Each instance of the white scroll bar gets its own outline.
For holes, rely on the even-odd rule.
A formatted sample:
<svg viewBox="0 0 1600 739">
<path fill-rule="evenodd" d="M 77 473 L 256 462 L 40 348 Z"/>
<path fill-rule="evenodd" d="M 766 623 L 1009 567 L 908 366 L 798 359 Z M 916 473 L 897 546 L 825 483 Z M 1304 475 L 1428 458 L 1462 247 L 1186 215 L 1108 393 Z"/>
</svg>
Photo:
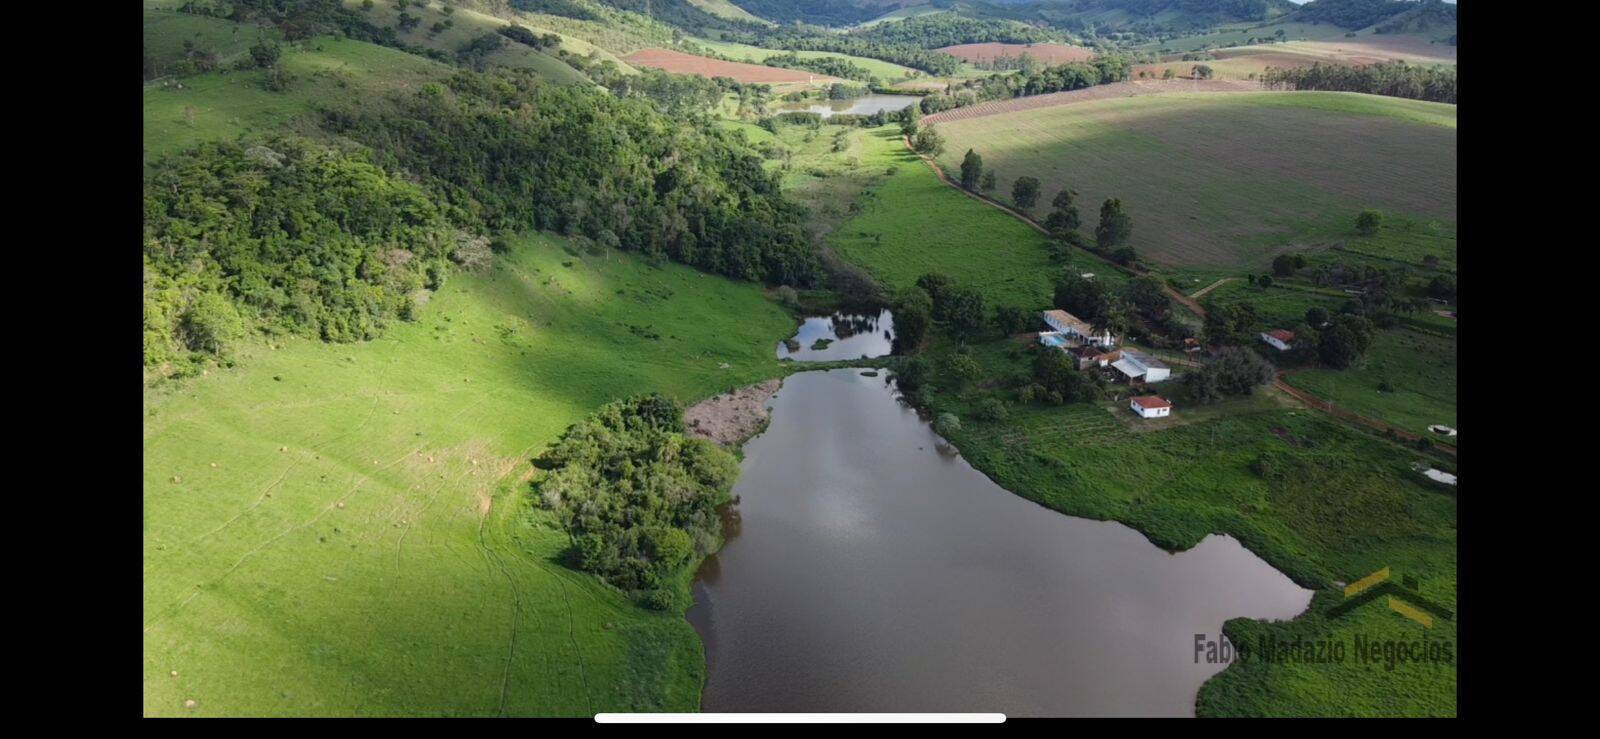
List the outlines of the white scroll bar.
<svg viewBox="0 0 1600 739">
<path fill-rule="evenodd" d="M 605 724 L 710 723 L 968 723 L 1003 723 L 1007 719 L 1003 713 L 598 713 L 594 718 L 596 722 Z"/>
</svg>

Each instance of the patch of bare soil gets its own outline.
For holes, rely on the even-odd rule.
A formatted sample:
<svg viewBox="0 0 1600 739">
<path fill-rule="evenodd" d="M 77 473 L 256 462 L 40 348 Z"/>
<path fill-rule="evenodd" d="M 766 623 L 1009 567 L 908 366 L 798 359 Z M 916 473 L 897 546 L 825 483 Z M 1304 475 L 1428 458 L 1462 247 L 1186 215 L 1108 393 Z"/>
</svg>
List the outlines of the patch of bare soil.
<svg viewBox="0 0 1600 739">
<path fill-rule="evenodd" d="M 731 62 L 697 56 L 665 49 L 649 48 L 636 51 L 622 58 L 629 64 L 653 68 L 676 74 L 692 74 L 710 78 L 717 77 L 727 77 L 742 83 L 762 83 L 769 84 L 792 83 L 826 83 L 838 81 L 836 78 L 802 70 L 795 70 L 738 62 Z"/>
<path fill-rule="evenodd" d="M 772 379 L 712 397 L 690 406 L 683 415 L 689 435 L 710 440 L 729 447 L 737 446 L 761 431 L 769 421 L 770 412 L 765 405 L 781 386 L 781 379 Z"/>
</svg>

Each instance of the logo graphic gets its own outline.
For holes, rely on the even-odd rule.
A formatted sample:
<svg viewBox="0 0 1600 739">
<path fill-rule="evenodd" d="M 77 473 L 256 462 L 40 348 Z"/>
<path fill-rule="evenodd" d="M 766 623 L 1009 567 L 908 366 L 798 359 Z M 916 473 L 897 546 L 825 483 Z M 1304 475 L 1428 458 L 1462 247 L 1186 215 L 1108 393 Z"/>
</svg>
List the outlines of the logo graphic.
<svg viewBox="0 0 1600 739">
<path fill-rule="evenodd" d="M 1347 585 L 1344 589 L 1345 601 L 1330 609 L 1329 616 L 1340 617 L 1368 603 L 1387 596 L 1387 605 L 1393 611 L 1428 628 L 1432 628 L 1435 618 L 1452 621 L 1453 615 L 1451 611 L 1428 600 L 1417 592 L 1419 582 L 1411 576 L 1402 577 L 1402 584 L 1395 584 L 1391 579 L 1391 570 L 1387 566 Z"/>
</svg>

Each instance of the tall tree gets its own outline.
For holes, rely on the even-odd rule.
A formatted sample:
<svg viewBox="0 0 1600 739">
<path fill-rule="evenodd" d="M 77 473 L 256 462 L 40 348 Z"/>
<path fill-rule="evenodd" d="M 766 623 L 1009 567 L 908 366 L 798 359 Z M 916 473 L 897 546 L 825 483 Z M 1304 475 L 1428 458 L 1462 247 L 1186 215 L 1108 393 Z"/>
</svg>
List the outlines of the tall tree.
<svg viewBox="0 0 1600 739">
<path fill-rule="evenodd" d="M 973 149 L 969 149 L 966 153 L 961 164 L 961 186 L 970 191 L 978 189 L 983 171 L 983 160 Z"/>
<path fill-rule="evenodd" d="M 1047 217 L 1045 223 L 1046 227 L 1055 234 L 1059 234 L 1076 230 L 1080 224 L 1079 212 L 1074 203 L 1076 193 L 1070 189 L 1061 189 L 1052 200 L 1052 211 Z"/>
<path fill-rule="evenodd" d="M 1040 190 L 1040 182 L 1037 178 L 1030 176 L 1021 176 L 1014 182 L 1012 193 L 1013 200 L 1018 207 L 1024 210 L 1030 210 L 1037 202 Z"/>
<path fill-rule="evenodd" d="M 1127 214 L 1118 198 L 1108 198 L 1102 205 L 1099 222 L 1096 228 L 1096 243 L 1102 249 L 1108 250 L 1125 244 L 1131 235 L 1132 226 L 1131 217 Z"/>
<path fill-rule="evenodd" d="M 892 350 L 895 354 L 902 355 L 914 353 L 924 341 L 931 321 L 932 301 L 927 292 L 920 288 L 911 288 L 900 294 L 892 304 L 895 325 Z"/>
<path fill-rule="evenodd" d="M 918 132 L 918 124 L 921 117 L 921 112 L 918 104 L 914 103 L 907 106 L 902 112 L 903 116 L 901 124 L 901 135 L 909 139 L 915 136 Z"/>
<path fill-rule="evenodd" d="M 941 135 L 934 129 L 930 127 L 924 127 L 917 131 L 913 146 L 917 152 L 930 157 L 936 157 L 943 153 L 945 144 Z"/>
</svg>

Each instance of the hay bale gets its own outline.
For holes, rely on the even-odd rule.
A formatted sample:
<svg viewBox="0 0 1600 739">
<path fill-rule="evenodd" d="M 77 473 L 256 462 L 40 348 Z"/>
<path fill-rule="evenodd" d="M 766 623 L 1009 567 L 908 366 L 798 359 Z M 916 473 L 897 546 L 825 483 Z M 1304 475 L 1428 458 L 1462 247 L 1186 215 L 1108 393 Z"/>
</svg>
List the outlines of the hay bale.
<svg viewBox="0 0 1600 739">
<path fill-rule="evenodd" d="M 190 709 L 194 709 L 197 705 L 197 701 L 193 699 L 189 699 L 184 701 L 184 707 Z"/>
</svg>

